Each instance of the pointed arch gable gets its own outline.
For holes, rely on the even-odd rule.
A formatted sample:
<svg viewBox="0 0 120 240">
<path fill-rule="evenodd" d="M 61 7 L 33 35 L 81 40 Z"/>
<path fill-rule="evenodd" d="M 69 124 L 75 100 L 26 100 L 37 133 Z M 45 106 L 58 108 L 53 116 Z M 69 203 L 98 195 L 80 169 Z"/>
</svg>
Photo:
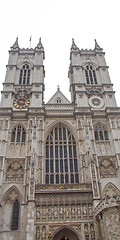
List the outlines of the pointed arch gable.
<svg viewBox="0 0 120 240">
<path fill-rule="evenodd" d="M 120 191 L 112 182 L 108 182 L 110 183 L 107 183 L 102 192 L 102 198 L 105 198 L 107 196 L 112 197 L 116 195 L 116 196 L 120 195 Z"/>
<path fill-rule="evenodd" d="M 83 62 L 81 66 L 82 66 L 83 69 L 85 69 L 86 65 L 90 65 L 94 66 L 95 69 L 98 69 L 99 66 L 94 62 L 91 60 L 87 60 Z"/>
<path fill-rule="evenodd" d="M 17 68 L 20 69 L 21 69 L 24 64 L 28 64 L 31 70 L 33 68 L 33 64 L 30 60 L 26 59 L 25 59 L 23 60 L 22 61 L 18 63 Z"/>
<path fill-rule="evenodd" d="M 5 202 L 9 199 L 12 201 L 16 199 L 18 199 L 21 203 L 23 200 L 23 196 L 20 190 L 14 185 L 12 186 L 8 189 L 7 190 L 4 194 L 2 198 L 1 202 Z M 13 197 L 9 194 L 13 193 L 11 192 L 15 193 L 14 197 L 12 198 Z"/>
</svg>

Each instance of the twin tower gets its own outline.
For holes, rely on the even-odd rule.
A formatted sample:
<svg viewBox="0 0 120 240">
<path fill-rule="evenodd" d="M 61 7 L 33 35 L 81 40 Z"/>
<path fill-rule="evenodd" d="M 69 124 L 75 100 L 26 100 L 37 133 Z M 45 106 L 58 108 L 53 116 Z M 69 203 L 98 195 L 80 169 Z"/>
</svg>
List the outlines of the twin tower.
<svg viewBox="0 0 120 240">
<path fill-rule="evenodd" d="M 71 95 L 71 103 L 62 93 L 59 88 L 46 104 L 44 102 L 44 82 L 45 72 L 43 61 L 45 57 L 44 48 L 40 40 L 35 48 L 21 49 L 18 45 L 18 37 L 9 52 L 9 57 L 3 89 L 1 96 L 0 113 L 0 240 L 49 240 L 119 240 L 120 232 L 120 110 L 117 106 L 114 93 L 105 59 L 105 54 L 95 39 L 95 45 L 94 49 L 79 49 L 73 39 L 70 52 L 69 81 L 69 88 Z"/>
</svg>

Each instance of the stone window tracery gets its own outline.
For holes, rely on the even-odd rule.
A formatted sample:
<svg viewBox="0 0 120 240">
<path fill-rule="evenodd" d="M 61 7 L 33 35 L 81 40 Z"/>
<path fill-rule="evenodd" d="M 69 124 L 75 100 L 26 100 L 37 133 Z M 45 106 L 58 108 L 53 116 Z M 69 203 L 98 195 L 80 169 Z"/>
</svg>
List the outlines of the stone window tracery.
<svg viewBox="0 0 120 240">
<path fill-rule="evenodd" d="M 30 82 L 30 69 L 28 64 L 24 64 L 22 68 L 21 70 L 20 68 L 19 82 L 20 86 L 22 84 L 26 85 L 24 84 L 29 84 Z"/>
<path fill-rule="evenodd" d="M 108 138 L 108 133 L 104 126 L 104 125 L 99 122 L 96 127 L 94 131 L 95 140 L 100 141 L 110 140 Z"/>
<path fill-rule="evenodd" d="M 86 81 L 87 84 L 97 84 L 97 80 L 95 68 L 91 65 L 87 65 L 85 69 L 85 73 Z"/>
<path fill-rule="evenodd" d="M 60 126 L 56 126 L 58 127 L 53 128 L 46 140 L 46 146 L 45 151 L 46 158 L 45 167 L 46 171 L 45 176 L 45 183 L 48 184 L 56 184 L 79 183 L 78 166 L 77 158 L 76 143 L 74 137 L 66 127 Z"/>
<path fill-rule="evenodd" d="M 25 143 L 26 133 L 24 127 L 23 127 L 20 125 L 19 125 L 15 127 L 12 132 L 11 139 L 11 143 Z"/>
</svg>

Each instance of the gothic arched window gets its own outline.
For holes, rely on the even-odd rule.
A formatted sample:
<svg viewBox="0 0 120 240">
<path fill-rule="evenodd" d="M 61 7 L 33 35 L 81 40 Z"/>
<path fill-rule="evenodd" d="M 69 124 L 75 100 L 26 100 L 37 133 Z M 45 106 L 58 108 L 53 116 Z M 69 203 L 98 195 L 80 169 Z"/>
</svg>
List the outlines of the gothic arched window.
<svg viewBox="0 0 120 240">
<path fill-rule="evenodd" d="M 14 143 L 25 143 L 25 139 L 26 135 L 25 129 L 20 125 L 19 125 L 15 127 L 12 132 L 11 138 L 11 142 Z"/>
<path fill-rule="evenodd" d="M 19 202 L 17 199 L 13 204 L 12 218 L 11 230 L 18 230 L 19 215 Z"/>
<path fill-rule="evenodd" d="M 96 140 L 100 141 L 104 140 L 108 140 L 108 133 L 105 128 L 104 125 L 99 122 L 96 127 L 94 131 L 95 139 Z"/>
<path fill-rule="evenodd" d="M 20 84 L 29 84 L 30 82 L 30 72 L 29 65 L 28 64 L 24 64 L 22 68 L 23 69 L 20 69 L 19 83 Z"/>
<path fill-rule="evenodd" d="M 74 137 L 67 128 L 60 125 L 52 129 L 46 140 L 46 144 L 45 153 L 46 157 L 45 168 L 45 183 L 48 184 L 60 184 L 75 183 L 79 183 L 78 167 L 77 158 L 76 143 Z"/>
<path fill-rule="evenodd" d="M 97 79 L 95 69 L 92 65 L 87 65 L 85 71 L 86 80 L 87 84 L 97 84 Z"/>
</svg>

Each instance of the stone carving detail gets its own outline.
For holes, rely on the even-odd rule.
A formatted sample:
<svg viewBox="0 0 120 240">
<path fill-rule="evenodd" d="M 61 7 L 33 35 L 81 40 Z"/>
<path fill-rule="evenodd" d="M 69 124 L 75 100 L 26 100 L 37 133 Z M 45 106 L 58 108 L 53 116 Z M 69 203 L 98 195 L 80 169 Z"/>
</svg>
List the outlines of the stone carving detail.
<svg viewBox="0 0 120 240">
<path fill-rule="evenodd" d="M 24 171 L 23 173 L 23 168 L 21 163 L 17 161 L 15 161 L 11 163 L 10 164 L 7 170 L 6 175 L 6 181 L 23 181 Z"/>
<path fill-rule="evenodd" d="M 100 174 L 101 178 L 107 178 L 116 177 L 116 168 L 114 164 L 111 160 L 107 159 L 103 159 L 100 163 L 100 169 L 99 167 L 100 171 Z"/>
<path fill-rule="evenodd" d="M 97 96 L 102 97 L 103 93 L 103 92 L 102 88 L 96 87 L 88 87 L 90 88 L 86 88 L 86 93 L 90 99 L 91 96 Z"/>
<path fill-rule="evenodd" d="M 36 206 L 36 222 L 44 222 L 49 221 L 47 222 L 64 221 L 77 221 L 79 222 L 81 220 L 93 220 L 93 210 L 92 203 L 86 204 L 72 204 L 68 203 L 70 204 L 50 205 L 40 205 Z"/>
<path fill-rule="evenodd" d="M 46 238 L 46 228 L 47 227 L 43 226 L 42 231 L 42 240 L 45 240 Z"/>
<path fill-rule="evenodd" d="M 40 240 L 40 228 L 38 226 L 36 229 L 36 240 Z"/>
</svg>

